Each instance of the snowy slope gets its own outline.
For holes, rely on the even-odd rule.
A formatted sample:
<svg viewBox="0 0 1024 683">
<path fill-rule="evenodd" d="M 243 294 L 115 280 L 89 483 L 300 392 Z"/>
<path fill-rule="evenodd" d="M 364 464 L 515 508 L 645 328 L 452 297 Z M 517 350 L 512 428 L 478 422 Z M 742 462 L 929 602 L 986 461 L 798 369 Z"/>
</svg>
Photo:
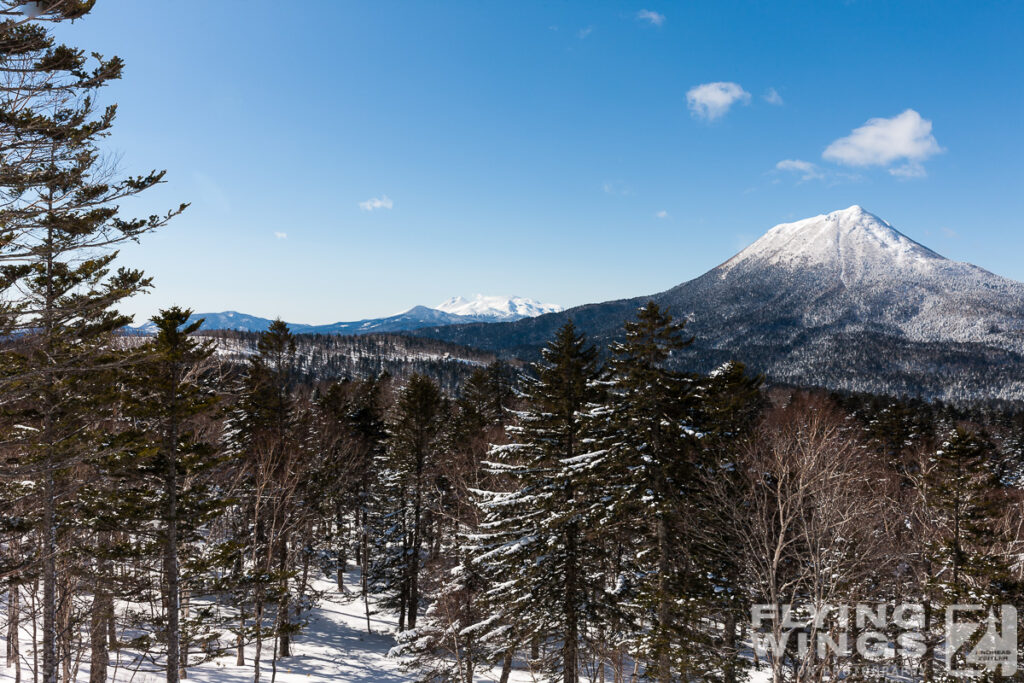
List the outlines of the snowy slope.
<svg viewBox="0 0 1024 683">
<path fill-rule="evenodd" d="M 839 264 L 844 282 L 860 277 L 892 278 L 894 266 L 900 269 L 932 273 L 937 265 L 946 260 L 940 255 L 905 236 L 886 222 L 855 204 L 847 209 L 794 222 L 777 225 L 754 243 L 715 270 L 723 277 L 738 267 L 775 267 L 793 269 Z"/>
<path fill-rule="evenodd" d="M 724 264 L 698 279 L 703 292 L 713 288 L 736 295 L 725 306 L 733 316 L 747 311 L 740 292 L 772 285 L 776 290 L 769 299 L 779 307 L 779 313 L 796 318 L 804 329 L 836 324 L 845 331 L 875 329 L 916 342 L 985 343 L 1016 352 L 1024 351 L 1024 284 L 1004 278 L 973 265 L 949 260 L 903 235 L 886 222 L 855 205 L 845 210 L 777 226 Z M 691 282 L 676 289 L 682 294 Z M 704 283 L 706 279 L 717 280 L 715 285 Z"/>
</svg>

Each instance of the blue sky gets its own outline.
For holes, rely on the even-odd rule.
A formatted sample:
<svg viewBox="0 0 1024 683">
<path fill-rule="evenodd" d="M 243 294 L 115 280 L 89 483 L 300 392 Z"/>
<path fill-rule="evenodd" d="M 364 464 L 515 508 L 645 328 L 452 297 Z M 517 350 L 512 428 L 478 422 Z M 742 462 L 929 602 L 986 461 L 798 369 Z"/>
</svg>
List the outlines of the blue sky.
<svg viewBox="0 0 1024 683">
<path fill-rule="evenodd" d="M 126 173 L 166 167 L 167 183 L 123 207 L 142 214 L 188 201 L 193 206 L 167 229 L 122 252 L 127 262 L 155 276 L 156 290 L 125 307 L 140 319 L 173 302 L 207 312 L 231 309 L 298 322 L 322 323 L 395 313 L 417 304 L 434 305 L 455 294 L 517 294 L 567 306 L 660 291 L 707 271 L 775 224 L 859 204 L 942 254 L 1024 281 L 1024 125 L 1024 38 L 1024 2 L 597 2 L 466 2 L 316 1 L 100 0 L 91 15 L 61 31 L 68 43 L 126 59 L 125 77 L 102 96 L 119 104 L 119 119 L 109 145 Z"/>
</svg>

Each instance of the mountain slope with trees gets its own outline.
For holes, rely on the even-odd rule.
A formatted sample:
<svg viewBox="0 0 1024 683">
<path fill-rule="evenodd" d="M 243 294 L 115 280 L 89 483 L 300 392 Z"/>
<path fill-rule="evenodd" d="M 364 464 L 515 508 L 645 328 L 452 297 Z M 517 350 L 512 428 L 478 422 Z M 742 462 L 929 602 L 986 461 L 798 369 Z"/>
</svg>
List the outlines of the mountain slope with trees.
<svg viewBox="0 0 1024 683">
<path fill-rule="evenodd" d="M 860 207 L 855 207 L 776 227 L 741 253 L 703 275 L 666 291 L 646 297 L 588 305 L 517 322 L 420 329 L 416 334 L 530 358 L 567 319 L 602 342 L 620 338 L 622 326 L 648 300 L 689 321 L 696 342 L 676 359 L 681 367 L 705 371 L 733 357 L 765 373 L 771 382 L 961 401 L 993 399 L 1020 400 L 1024 395 L 1024 285 L 973 266 L 948 260 L 911 240 Z"/>
</svg>

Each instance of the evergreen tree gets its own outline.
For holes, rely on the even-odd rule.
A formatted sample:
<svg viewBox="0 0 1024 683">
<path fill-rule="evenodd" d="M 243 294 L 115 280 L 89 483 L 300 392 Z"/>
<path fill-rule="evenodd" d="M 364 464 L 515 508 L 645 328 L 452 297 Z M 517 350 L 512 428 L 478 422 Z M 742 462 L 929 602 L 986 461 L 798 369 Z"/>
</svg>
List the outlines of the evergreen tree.
<svg viewBox="0 0 1024 683">
<path fill-rule="evenodd" d="M 386 474 L 383 481 L 387 514 L 384 520 L 389 532 L 381 539 L 383 545 L 377 572 L 387 590 L 393 593 L 391 603 L 399 610 L 399 630 L 415 629 L 421 600 L 421 575 L 434 526 L 438 522 L 439 456 L 443 442 L 441 431 L 448 408 L 438 386 L 426 376 L 414 374 L 399 396 L 391 425 Z"/>
<path fill-rule="evenodd" d="M 631 572 L 648 627 L 642 634 L 640 648 L 650 675 L 661 681 L 670 681 L 675 670 L 685 677 L 702 675 L 705 658 L 691 648 L 698 638 L 697 616 L 687 607 L 702 587 L 694 559 L 695 512 L 692 495 L 696 478 L 698 378 L 668 368 L 673 355 L 693 342 L 683 336 L 684 325 L 651 301 L 638 312 L 637 320 L 626 323 L 625 341 L 613 345 L 609 376 L 611 391 L 609 476 L 605 479 L 614 501 L 609 523 L 632 530 L 626 552 L 636 560 Z"/>
<path fill-rule="evenodd" d="M 936 526 L 931 555 L 935 567 L 934 576 L 945 603 L 976 601 L 992 603 L 997 582 L 1006 577 L 1007 569 L 991 552 L 999 539 L 993 521 L 998 516 L 999 484 L 995 475 L 997 456 L 994 445 L 985 436 L 963 427 L 957 427 L 935 453 L 924 476 L 926 502 Z"/>
<path fill-rule="evenodd" d="M 764 407 L 760 389 L 763 377 L 747 375 L 743 363 L 728 362 L 712 371 L 708 377 L 701 380 L 701 399 L 696 408 L 695 423 L 702 436 L 697 457 L 698 477 L 693 490 L 694 532 L 693 559 L 702 572 L 709 587 L 701 592 L 704 599 L 700 605 L 691 604 L 690 610 L 702 612 L 705 624 L 721 624 L 721 635 L 712 635 L 711 647 L 704 648 L 708 661 L 721 671 L 722 683 L 737 683 L 745 663 L 740 654 L 739 630 L 752 601 L 744 581 L 741 562 L 736 551 L 743 544 L 730 524 L 724 523 L 717 509 L 723 493 L 726 499 L 740 500 L 742 484 L 738 475 L 738 454 L 748 446 Z M 719 680 L 717 671 L 707 671 L 706 680 Z"/>
<path fill-rule="evenodd" d="M 558 643 L 557 655 L 544 666 L 552 677 L 570 683 L 579 680 L 582 660 L 593 654 L 591 635 L 607 622 L 616 602 L 601 570 L 604 545 L 600 523 L 602 492 L 592 472 L 601 465 L 602 452 L 595 450 L 595 413 L 603 400 L 597 352 L 568 322 L 543 351 L 542 360 L 533 367 L 537 377 L 525 381 L 523 408 L 515 425 L 509 427 L 510 444 L 494 448 L 489 465 L 491 474 L 504 480 L 502 489 L 480 493 L 481 532 L 474 541 L 476 565 L 490 583 L 485 596 L 488 616 L 475 627 L 489 643 L 495 659 L 504 659 L 519 642 L 552 638 Z"/>
<path fill-rule="evenodd" d="M 59 548 L 71 524 L 57 515 L 68 494 L 66 483 L 75 466 L 94 450 L 89 385 L 98 374 L 125 360 L 111 351 L 110 335 L 131 320 L 113 311 L 114 305 L 150 284 L 140 271 L 121 268 L 112 273 L 117 247 L 163 225 L 180 210 L 143 219 L 121 219 L 116 203 L 159 184 L 163 172 L 116 180 L 105 166 L 99 152 L 99 141 L 109 133 L 115 117 L 114 105 L 97 111 L 94 93 L 122 73 L 120 58 L 87 57 L 83 51 L 57 44 L 45 22 L 78 18 L 90 11 L 92 1 L 37 3 L 43 22 L 18 21 L 9 10 L 0 29 L 4 38 L 0 43 L 0 145 L 4 150 L 0 167 L 0 283 L 5 289 L 7 331 L 19 333 L 4 358 L 4 392 L 22 398 L 27 409 L 18 423 L 34 425 L 34 430 L 19 435 L 26 455 L 24 466 L 37 474 L 39 547 L 36 556 L 42 580 L 42 683 L 56 683 L 58 675 L 58 603 L 70 604 L 71 595 L 58 595 Z"/>
<path fill-rule="evenodd" d="M 126 483 L 145 501 L 152 501 L 143 512 L 142 524 L 157 523 L 156 545 L 159 555 L 161 603 L 163 610 L 161 639 L 166 650 L 166 681 L 178 681 L 188 664 L 188 634 L 198 630 L 198 625 L 182 628 L 182 598 L 209 588 L 209 580 L 204 578 L 204 571 L 219 552 L 202 536 L 209 523 L 224 510 L 228 502 L 218 495 L 210 476 L 224 464 L 210 433 L 218 402 L 217 389 L 213 384 L 212 345 L 192 337 L 203 321 L 188 322 L 193 311 L 173 307 L 152 318 L 158 333 L 144 349 L 145 359 L 130 369 L 125 411 L 135 427 L 124 436 L 136 455 L 135 476 Z"/>
</svg>

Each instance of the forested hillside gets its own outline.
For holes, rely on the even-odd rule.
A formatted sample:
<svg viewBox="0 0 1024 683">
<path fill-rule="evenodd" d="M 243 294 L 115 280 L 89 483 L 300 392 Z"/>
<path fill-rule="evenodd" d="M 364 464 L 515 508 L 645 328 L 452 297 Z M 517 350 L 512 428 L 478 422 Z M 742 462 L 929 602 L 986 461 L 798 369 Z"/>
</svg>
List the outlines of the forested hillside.
<svg viewBox="0 0 1024 683">
<path fill-rule="evenodd" d="M 309 382 L 378 377 L 386 375 L 399 379 L 407 379 L 414 374 L 422 374 L 436 381 L 446 392 L 455 393 L 474 370 L 497 361 L 497 355 L 431 339 L 382 334 L 349 336 L 298 334 L 293 336 L 295 347 L 294 375 L 298 381 Z M 198 333 L 214 342 L 218 357 L 242 366 L 258 349 L 259 334 L 219 330 Z M 521 363 L 513 361 L 518 368 Z"/>
</svg>

